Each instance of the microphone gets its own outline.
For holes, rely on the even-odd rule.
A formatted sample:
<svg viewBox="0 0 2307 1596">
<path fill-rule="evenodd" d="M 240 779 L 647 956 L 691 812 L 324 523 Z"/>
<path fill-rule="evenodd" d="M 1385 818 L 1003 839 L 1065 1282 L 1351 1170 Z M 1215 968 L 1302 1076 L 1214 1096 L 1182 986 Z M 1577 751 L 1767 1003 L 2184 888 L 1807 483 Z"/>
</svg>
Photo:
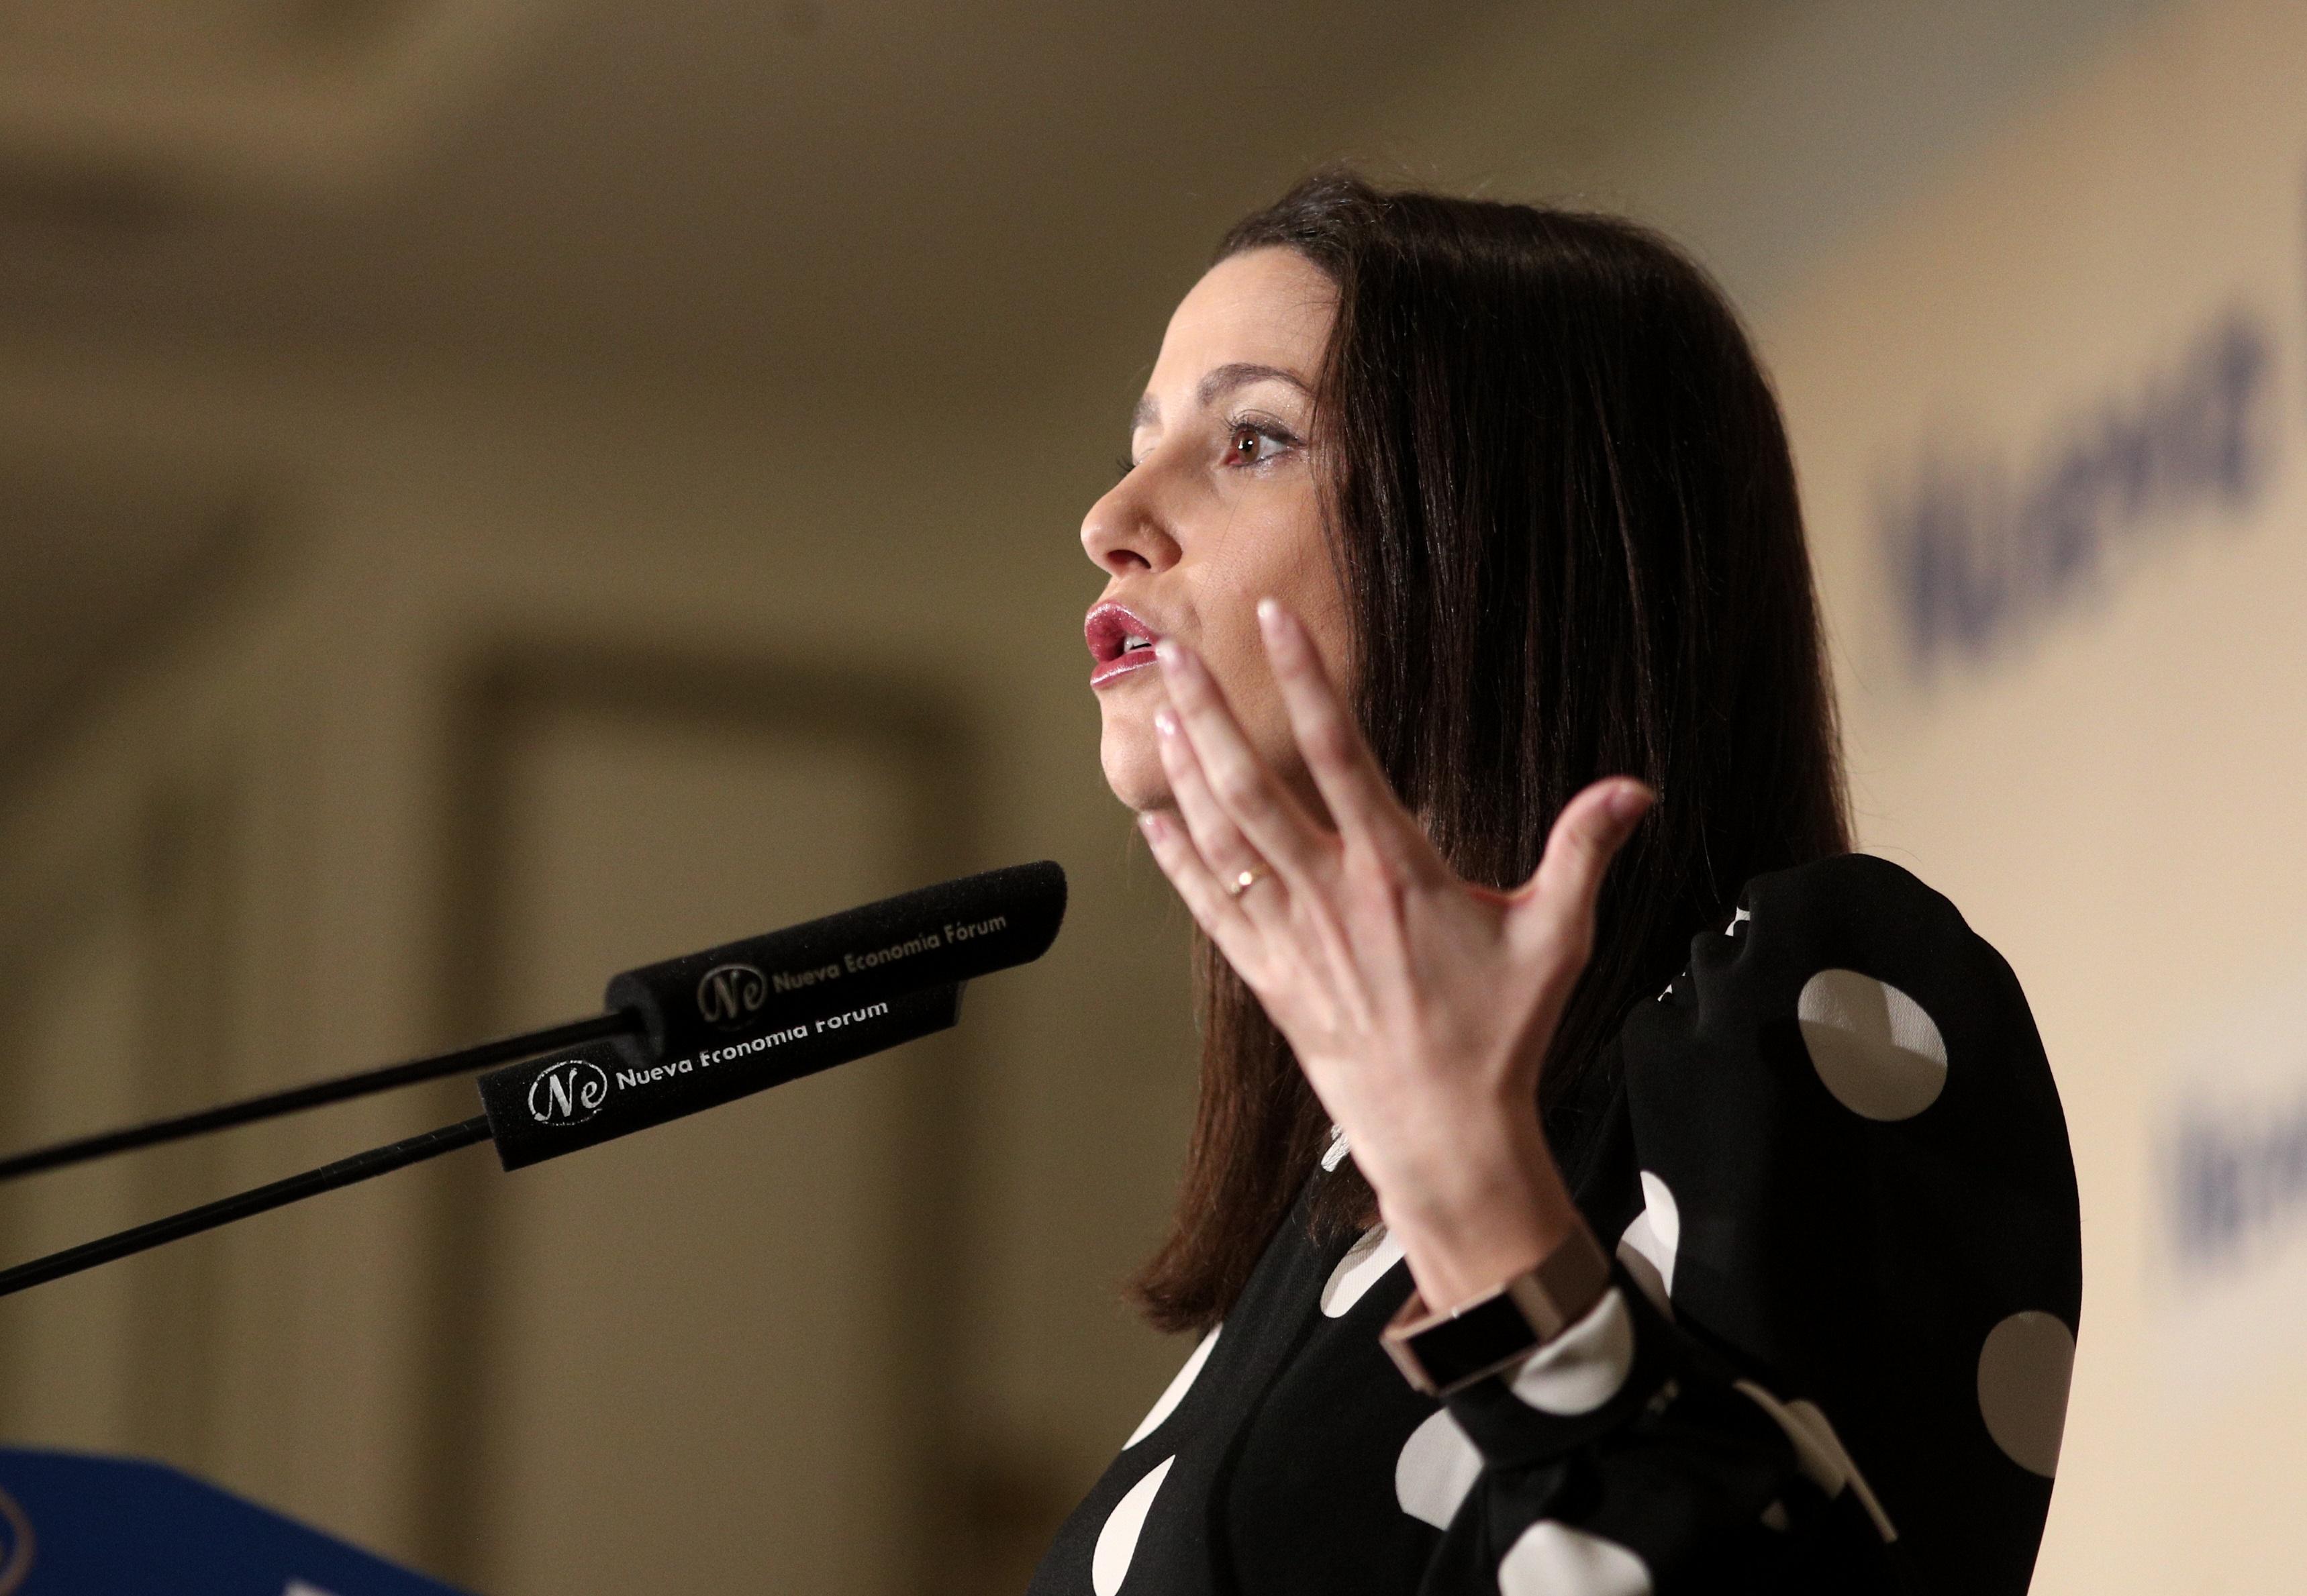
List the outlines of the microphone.
<svg viewBox="0 0 2307 1596">
<path fill-rule="evenodd" d="M 603 1042 L 547 1060 L 510 1066 L 483 1074 L 477 1082 L 488 1129 L 503 1169 L 509 1171 L 648 1128 L 953 1026 L 958 1019 L 961 987 L 953 982 L 861 1004 L 654 1064 L 629 1043 Z"/>
<path fill-rule="evenodd" d="M 830 1006 L 965 978 L 1038 957 L 1056 934 L 1067 901 L 1062 868 L 1046 861 L 960 879 L 735 944 L 626 973 L 610 982 L 607 1012 L 422 1058 L 305 1084 L 174 1116 L 74 1137 L 0 1157 L 0 1182 L 514 1060 L 595 1040 L 647 1034 L 654 1024 L 651 1062 L 664 1059 L 674 1041 L 720 1033 L 720 1046 L 742 1044 L 784 1025 L 819 1018 L 819 1005 L 805 1000 L 813 990 Z M 698 972 L 695 1019 L 685 1018 L 682 991 L 691 970 Z M 864 979 L 842 982 L 853 960 Z"/>
<path fill-rule="evenodd" d="M 468 1066 L 582 1043 L 573 1050 L 497 1068 L 478 1077 L 483 1114 L 0 1271 L 0 1296 L 489 1139 L 509 1171 L 700 1111 L 955 1025 L 965 981 L 1037 958 L 1053 943 L 1068 904 L 1062 867 L 1044 861 L 965 877 L 757 937 L 623 973 L 608 982 L 607 1015 L 117 1131 L 85 1137 L 0 1161 L 0 1171 L 30 1172 L 434 1077 Z"/>
<path fill-rule="evenodd" d="M 820 1017 L 933 986 L 947 985 L 1039 957 L 1052 942 L 1064 915 L 1068 895 L 1063 870 L 1053 862 L 1041 862 L 963 877 L 779 931 L 618 974 L 606 986 L 605 1007 L 637 1016 L 653 1063 L 689 1058 L 709 1064 L 732 1048 Z"/>
<path fill-rule="evenodd" d="M 608 982 L 605 1005 L 637 1018 L 639 1036 L 611 1040 L 543 1062 L 514 1065 L 482 1075 L 477 1084 L 500 1162 L 508 1171 L 699 1111 L 956 1025 L 962 983 L 971 977 L 1038 958 L 1054 940 L 1067 905 L 1066 877 L 1059 864 L 1042 861 L 961 878 L 766 934 L 626 972 Z"/>
</svg>

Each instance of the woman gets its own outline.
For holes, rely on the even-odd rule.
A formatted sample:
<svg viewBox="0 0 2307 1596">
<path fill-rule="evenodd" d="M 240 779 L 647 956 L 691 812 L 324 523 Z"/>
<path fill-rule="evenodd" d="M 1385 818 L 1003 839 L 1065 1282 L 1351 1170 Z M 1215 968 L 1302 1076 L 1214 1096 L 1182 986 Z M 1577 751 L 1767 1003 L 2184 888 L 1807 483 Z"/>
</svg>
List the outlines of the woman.
<svg viewBox="0 0 2307 1596">
<path fill-rule="evenodd" d="M 1324 176 L 1239 225 L 1171 321 L 1117 485 L 1086 516 L 1082 540 L 1110 581 L 1087 622 L 1106 774 L 1202 931 L 1204 1092 L 1174 1232 L 1137 1283 L 1155 1324 L 1201 1332 L 1198 1347 L 1049 1552 L 1035 1592 L 1354 1592 L 1598 1596 L 1648 1592 L 2023 1592 L 2048 1504 L 2080 1296 L 2077 1197 L 2060 1105 L 2024 1000 L 2009 969 L 1945 901 L 1895 865 L 1848 852 L 1834 726 L 1789 457 L 1776 405 L 1732 314 L 1700 273 L 1653 236 L 1612 219 L 1405 193 Z"/>
</svg>

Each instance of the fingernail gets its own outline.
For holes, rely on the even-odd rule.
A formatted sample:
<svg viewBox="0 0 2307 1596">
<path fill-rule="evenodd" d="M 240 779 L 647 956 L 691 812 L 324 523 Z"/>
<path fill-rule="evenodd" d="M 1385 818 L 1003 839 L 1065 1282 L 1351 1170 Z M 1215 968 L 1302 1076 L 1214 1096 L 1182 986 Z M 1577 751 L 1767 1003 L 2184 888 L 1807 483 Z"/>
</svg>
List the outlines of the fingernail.
<svg viewBox="0 0 2307 1596">
<path fill-rule="evenodd" d="M 1165 737 L 1174 737 L 1179 730 L 1179 724 L 1173 712 L 1166 708 L 1155 710 L 1154 721 L 1157 732 Z"/>
<path fill-rule="evenodd" d="M 1198 667 L 1198 662 L 1191 651 L 1170 639 L 1164 638 L 1155 644 L 1157 656 L 1166 669 L 1184 674 L 1190 674 Z"/>
<path fill-rule="evenodd" d="M 1156 811 L 1148 811 L 1138 816 L 1137 823 L 1142 833 L 1151 841 L 1159 841 L 1165 827 L 1162 816 Z"/>
<path fill-rule="evenodd" d="M 1257 607 L 1263 634 L 1270 649 L 1276 648 L 1292 648 L 1303 640 L 1303 634 L 1291 614 L 1282 607 L 1278 601 L 1269 597 L 1261 601 Z"/>
</svg>

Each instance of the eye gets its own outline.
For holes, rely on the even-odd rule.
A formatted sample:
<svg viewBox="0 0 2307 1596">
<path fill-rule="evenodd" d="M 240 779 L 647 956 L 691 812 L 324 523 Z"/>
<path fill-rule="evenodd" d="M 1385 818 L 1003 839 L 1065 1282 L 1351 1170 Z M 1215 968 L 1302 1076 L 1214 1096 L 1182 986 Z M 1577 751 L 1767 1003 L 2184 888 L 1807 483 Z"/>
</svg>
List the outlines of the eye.
<svg viewBox="0 0 2307 1596">
<path fill-rule="evenodd" d="M 1298 441 L 1284 430 L 1269 424 L 1244 419 L 1230 422 L 1226 453 L 1227 464 L 1236 466 L 1259 466 L 1268 463 L 1289 450 Z"/>
</svg>

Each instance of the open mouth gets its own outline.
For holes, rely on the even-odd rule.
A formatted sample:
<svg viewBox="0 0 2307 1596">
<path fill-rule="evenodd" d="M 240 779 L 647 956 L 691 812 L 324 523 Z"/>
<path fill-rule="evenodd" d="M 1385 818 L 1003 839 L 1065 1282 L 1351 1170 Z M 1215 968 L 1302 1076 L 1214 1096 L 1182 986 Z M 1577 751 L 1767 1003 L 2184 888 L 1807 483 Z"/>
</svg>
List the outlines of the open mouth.
<svg viewBox="0 0 2307 1596">
<path fill-rule="evenodd" d="M 1107 602 L 1093 606 L 1085 620 L 1085 639 L 1093 660 L 1090 683 L 1093 688 L 1157 662 L 1154 645 L 1160 634 L 1148 623 L 1120 605 Z"/>
</svg>

